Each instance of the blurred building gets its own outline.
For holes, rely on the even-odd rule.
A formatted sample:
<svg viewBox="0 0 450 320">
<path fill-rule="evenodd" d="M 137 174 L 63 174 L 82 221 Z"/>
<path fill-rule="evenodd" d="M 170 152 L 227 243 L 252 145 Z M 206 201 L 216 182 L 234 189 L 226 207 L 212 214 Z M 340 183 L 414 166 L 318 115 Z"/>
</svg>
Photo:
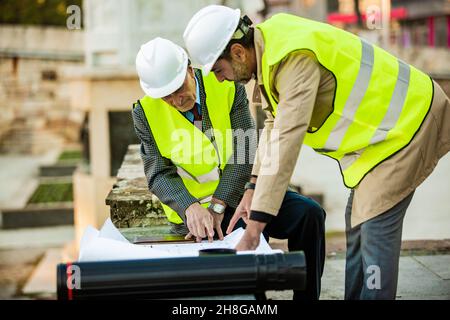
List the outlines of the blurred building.
<svg viewBox="0 0 450 320">
<path fill-rule="evenodd" d="M 391 26 L 391 44 L 396 44 L 406 48 L 414 46 L 421 46 L 450 48 L 450 0 L 392 0 L 390 12 Z M 352 0 L 335 0 L 329 2 L 329 8 L 333 11 L 328 14 L 327 21 L 332 24 L 349 28 L 358 24 L 358 15 L 356 12 L 356 3 L 359 3 L 360 18 L 363 26 L 367 21 L 367 8 L 372 5 L 383 7 L 383 1 L 378 0 L 362 0 L 358 1 Z"/>
<path fill-rule="evenodd" d="M 321 0 L 264 0 L 265 8 L 264 13 L 266 18 L 267 18 L 274 14 L 281 12 L 289 13 L 316 20 L 321 21 L 326 21 L 328 9 L 327 6 L 327 1 Z"/>
<path fill-rule="evenodd" d="M 416 1 L 397 0 L 393 2 L 393 7 L 400 12 L 404 13 L 398 20 L 399 25 L 398 30 L 394 35 L 392 40 L 403 47 L 420 46 L 424 46 L 440 48 L 450 48 L 450 0 L 438 0 Z"/>
<path fill-rule="evenodd" d="M 0 24 L 0 153 L 43 154 L 51 148 L 59 148 L 66 143 L 78 142 L 82 117 L 80 113 L 71 109 L 69 102 L 69 92 L 62 75 L 66 68 L 81 66 L 84 60 L 83 51 L 80 45 L 83 41 L 83 33 L 79 31 L 70 32 L 64 27 Z"/>
<path fill-rule="evenodd" d="M 327 22 L 334 25 L 356 33 L 370 41 L 381 45 L 406 61 L 431 74 L 450 74 L 450 49 L 450 0 L 330 0 L 328 4 L 328 11 Z M 383 21 L 383 9 L 387 9 L 389 21 Z"/>
</svg>

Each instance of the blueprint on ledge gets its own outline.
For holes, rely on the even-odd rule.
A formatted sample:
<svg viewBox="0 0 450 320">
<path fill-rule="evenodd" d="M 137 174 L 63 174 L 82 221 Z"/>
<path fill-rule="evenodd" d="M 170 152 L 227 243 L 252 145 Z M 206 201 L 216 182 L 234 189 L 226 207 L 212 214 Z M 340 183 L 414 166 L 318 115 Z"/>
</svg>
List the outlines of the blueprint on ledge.
<svg viewBox="0 0 450 320">
<path fill-rule="evenodd" d="M 211 243 L 204 241 L 200 243 L 183 243 L 165 244 L 137 245 L 129 242 L 114 225 L 109 217 L 105 222 L 102 228 L 98 230 L 91 226 L 86 228 L 80 243 L 80 247 L 79 262 L 96 261 L 129 260 L 159 258 L 186 257 L 198 256 L 201 249 L 216 248 L 235 248 L 244 233 L 244 229 L 240 228 L 228 235 L 224 237 L 224 240 L 216 240 Z M 282 250 L 275 250 L 271 249 L 264 237 L 261 235 L 260 243 L 256 250 L 252 251 L 241 251 L 237 254 L 265 254 L 282 253 Z"/>
</svg>

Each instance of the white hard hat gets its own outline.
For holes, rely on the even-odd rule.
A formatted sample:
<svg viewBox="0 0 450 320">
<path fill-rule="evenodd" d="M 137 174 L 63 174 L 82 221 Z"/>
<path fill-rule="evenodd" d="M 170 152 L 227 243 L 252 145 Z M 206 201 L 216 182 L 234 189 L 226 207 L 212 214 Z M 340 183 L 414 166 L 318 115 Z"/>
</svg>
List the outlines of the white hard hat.
<svg viewBox="0 0 450 320">
<path fill-rule="evenodd" d="M 140 79 L 140 84 L 145 94 L 153 98 L 160 98 L 171 94 L 181 87 L 185 79 L 188 65 L 188 56 L 184 49 L 170 41 L 162 38 L 158 37 L 142 45 L 136 57 L 136 69 Z"/>
<path fill-rule="evenodd" d="M 239 9 L 232 9 L 226 6 L 214 5 L 210 5 L 203 8 L 194 15 L 189 22 L 184 32 L 183 36 L 186 48 L 189 53 L 192 60 L 193 64 L 201 66 L 204 74 L 208 74 L 216 61 L 226 47 L 237 28 L 240 20 L 241 13 Z"/>
</svg>

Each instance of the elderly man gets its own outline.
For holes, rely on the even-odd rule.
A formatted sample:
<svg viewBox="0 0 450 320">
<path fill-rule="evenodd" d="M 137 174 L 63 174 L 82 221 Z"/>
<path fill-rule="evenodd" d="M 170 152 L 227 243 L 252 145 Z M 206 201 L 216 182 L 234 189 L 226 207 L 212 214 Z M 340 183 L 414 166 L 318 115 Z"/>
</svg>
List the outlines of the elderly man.
<svg viewBox="0 0 450 320">
<path fill-rule="evenodd" d="M 416 189 L 433 170 L 439 159 L 450 150 L 450 102 L 442 89 L 426 74 L 381 49 L 350 33 L 327 24 L 287 14 L 277 14 L 253 28 L 249 19 L 240 17 L 240 11 L 222 6 L 208 6 L 196 13 L 187 26 L 184 35 L 186 47 L 194 62 L 200 64 L 206 75 L 211 69 L 220 81 L 227 80 L 246 82 L 255 76 L 258 87 L 266 101 L 267 121 L 259 146 L 259 161 L 255 161 L 253 172 L 256 190 L 245 193 L 232 222 L 244 215 L 250 218 L 243 238 L 237 246 L 238 250 L 248 250 L 258 245 L 259 235 L 278 212 L 284 201 L 284 191 L 293 172 L 303 142 L 318 152 L 337 160 L 345 185 L 351 189 L 346 212 L 347 255 L 345 297 L 349 299 L 395 299 L 396 293 L 403 218 Z M 274 164 L 278 164 L 277 169 L 267 173 L 260 169 Z M 263 150 L 279 150 L 275 157 Z"/>
<path fill-rule="evenodd" d="M 180 47 L 166 39 L 155 38 L 142 46 L 136 57 L 136 66 L 140 79 L 140 84 L 146 95 L 135 104 L 132 112 L 137 136 L 141 141 L 141 154 L 150 191 L 160 199 L 174 233 L 195 235 L 198 241 L 205 237 L 212 239 L 215 227 L 219 238 L 223 238 L 221 224 L 225 215 L 229 221 L 230 214 L 238 204 L 245 184 L 251 172 L 251 165 L 247 162 L 238 163 L 235 158 L 238 147 L 230 147 L 231 141 L 228 130 L 238 128 L 244 131 L 254 129 L 254 124 L 248 109 L 248 103 L 244 87 L 230 82 L 220 83 L 213 77 L 203 77 L 200 70 L 194 70 L 190 65 L 186 52 Z"/>
<path fill-rule="evenodd" d="M 211 241 L 215 229 L 220 239 L 226 227 L 230 231 L 238 225 L 229 222 L 242 196 L 244 188 L 252 190 L 254 184 L 246 183 L 250 177 L 253 159 L 248 143 L 240 143 L 239 135 L 249 136 L 247 130 L 254 130 L 244 86 L 227 81 L 219 82 L 213 74 L 206 76 L 200 70 L 191 68 L 186 53 L 182 48 L 167 40 L 156 38 L 143 45 L 137 55 L 136 66 L 142 88 L 147 95 L 134 105 L 133 116 L 136 132 L 141 141 L 141 153 L 149 188 L 161 201 L 169 220 L 180 233 L 188 233 L 187 237 L 195 236 L 198 241 L 207 236 Z M 324 211 L 316 202 L 284 188 L 285 205 L 280 208 L 278 217 L 268 227 L 266 235 L 288 240 L 289 250 L 304 250 L 307 262 L 307 286 L 304 292 L 294 292 L 294 298 L 318 299 L 320 292 L 320 281 L 323 270 L 325 249 L 324 236 Z M 183 230 L 183 225 L 187 225 L 188 230 Z"/>
</svg>

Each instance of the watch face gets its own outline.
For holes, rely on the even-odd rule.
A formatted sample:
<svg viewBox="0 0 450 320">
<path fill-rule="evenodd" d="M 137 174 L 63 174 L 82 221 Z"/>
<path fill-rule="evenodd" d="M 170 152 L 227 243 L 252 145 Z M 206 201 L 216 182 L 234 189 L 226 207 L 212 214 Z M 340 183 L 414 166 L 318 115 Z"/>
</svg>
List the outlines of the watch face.
<svg viewBox="0 0 450 320">
<path fill-rule="evenodd" d="M 225 210 L 225 207 L 223 205 L 219 204 L 215 203 L 217 204 L 214 204 L 213 209 L 214 212 L 222 214 Z"/>
</svg>

